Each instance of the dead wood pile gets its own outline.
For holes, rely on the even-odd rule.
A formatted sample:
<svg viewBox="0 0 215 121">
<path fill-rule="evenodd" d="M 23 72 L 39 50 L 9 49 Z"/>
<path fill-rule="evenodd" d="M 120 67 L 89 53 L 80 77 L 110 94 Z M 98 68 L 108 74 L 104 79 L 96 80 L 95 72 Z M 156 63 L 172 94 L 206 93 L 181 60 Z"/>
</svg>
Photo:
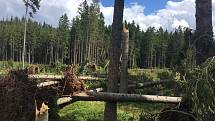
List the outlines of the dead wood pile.
<svg viewBox="0 0 215 121">
<path fill-rule="evenodd" d="M 79 92 L 85 91 L 84 85 L 83 81 L 79 80 L 75 74 L 75 70 L 73 69 L 76 68 L 72 65 L 71 65 L 69 66 L 68 66 L 66 70 L 64 76 L 65 74 L 65 77 L 63 83 L 64 84 L 63 93 L 65 95 L 72 95 L 76 93 L 81 93 Z"/>
<path fill-rule="evenodd" d="M 17 71 L 10 71 L 9 75 L 1 79 L 0 80 L 0 106 L 1 104 L 0 111 L 0 120 L 3 121 L 34 121 L 35 115 L 35 97 L 34 99 L 37 86 L 36 88 L 36 83 L 32 82 L 28 80 L 27 71 L 28 70 L 21 70 Z"/>
</svg>

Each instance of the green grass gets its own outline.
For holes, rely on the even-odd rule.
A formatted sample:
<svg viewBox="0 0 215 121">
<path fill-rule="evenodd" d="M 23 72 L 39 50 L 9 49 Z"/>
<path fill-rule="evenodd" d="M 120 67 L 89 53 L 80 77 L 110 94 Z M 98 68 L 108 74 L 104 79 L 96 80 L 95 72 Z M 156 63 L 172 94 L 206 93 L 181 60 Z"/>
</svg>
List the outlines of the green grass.
<svg viewBox="0 0 215 121">
<path fill-rule="evenodd" d="M 76 102 L 65 107 L 59 111 L 59 115 L 60 115 L 62 121 L 102 121 L 104 117 L 104 109 L 105 103 L 103 102 L 83 102 L 79 101 L 81 102 Z M 118 121 L 139 121 L 141 116 L 149 115 L 158 113 L 164 108 L 168 106 L 167 104 L 158 104 L 140 103 L 118 103 L 118 111 L 117 113 L 118 117 Z"/>
<path fill-rule="evenodd" d="M 104 117 L 104 109 L 105 103 L 103 102 L 84 102 L 78 101 L 80 102 L 76 102 L 70 105 L 65 107 L 59 111 L 59 114 L 62 120 L 63 121 L 102 121 Z M 132 114 L 128 113 L 123 110 L 119 108 L 118 109 L 118 121 L 135 121 L 135 119 L 133 119 Z"/>
</svg>

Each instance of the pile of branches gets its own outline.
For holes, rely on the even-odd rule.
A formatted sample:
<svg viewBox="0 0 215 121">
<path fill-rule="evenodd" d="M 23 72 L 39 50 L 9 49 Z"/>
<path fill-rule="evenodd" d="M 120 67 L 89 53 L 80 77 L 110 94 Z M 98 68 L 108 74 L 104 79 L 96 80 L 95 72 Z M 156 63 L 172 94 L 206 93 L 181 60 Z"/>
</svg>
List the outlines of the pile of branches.
<svg viewBox="0 0 215 121">
<path fill-rule="evenodd" d="M 0 103 L 1 107 L 0 108 L 1 116 L 1 120 L 4 121 L 33 121 L 35 117 L 35 93 L 37 88 L 36 83 L 28 80 L 27 70 L 20 70 L 16 71 L 10 71 L 9 75 L 5 77 L 0 79 Z"/>
</svg>

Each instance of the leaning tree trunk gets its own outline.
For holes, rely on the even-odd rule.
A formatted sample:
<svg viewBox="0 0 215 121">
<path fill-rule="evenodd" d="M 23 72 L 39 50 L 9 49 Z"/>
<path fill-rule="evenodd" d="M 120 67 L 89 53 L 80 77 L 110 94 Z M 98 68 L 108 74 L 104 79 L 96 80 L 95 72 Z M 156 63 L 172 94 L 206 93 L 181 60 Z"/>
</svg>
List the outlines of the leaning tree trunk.
<svg viewBox="0 0 215 121">
<path fill-rule="evenodd" d="M 120 77 L 120 87 L 119 92 L 122 93 L 127 93 L 128 89 L 128 60 L 129 44 L 129 32 L 125 27 L 123 30 L 122 48 L 122 55 L 121 66 L 120 70 L 121 68 Z"/>
<path fill-rule="evenodd" d="M 117 84 L 119 80 L 119 69 L 120 53 L 121 41 L 122 37 L 121 37 L 123 16 L 124 4 L 124 0 L 115 0 L 114 11 L 113 21 L 112 28 L 112 36 L 110 53 L 110 64 L 108 74 L 108 86 L 107 91 L 110 92 L 117 92 Z M 105 106 L 104 119 L 104 121 L 117 121 L 117 103 L 115 102 L 107 102 Z"/>
<path fill-rule="evenodd" d="M 209 56 L 208 51 L 211 45 L 210 42 L 213 38 L 212 21 L 212 1 L 210 0 L 196 0 L 196 32 L 195 37 L 197 52 L 197 58 L 198 64 L 199 64 L 205 61 L 208 57 Z"/>
</svg>

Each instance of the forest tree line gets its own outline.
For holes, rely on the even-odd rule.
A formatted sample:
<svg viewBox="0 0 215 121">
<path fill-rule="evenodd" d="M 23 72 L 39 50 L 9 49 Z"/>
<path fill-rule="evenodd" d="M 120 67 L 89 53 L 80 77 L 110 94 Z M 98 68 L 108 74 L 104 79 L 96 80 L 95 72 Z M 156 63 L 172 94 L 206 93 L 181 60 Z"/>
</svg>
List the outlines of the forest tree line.
<svg viewBox="0 0 215 121">
<path fill-rule="evenodd" d="M 108 60 L 111 36 L 111 26 L 105 25 L 103 14 L 100 11 L 99 4 L 95 2 L 90 5 L 85 1 L 80 4 L 78 11 L 79 15 L 72 20 L 69 20 L 67 15 L 65 14 L 60 17 L 58 27 L 54 27 L 45 23 L 40 23 L 29 19 L 27 26 L 26 53 L 25 60 L 29 63 L 52 64 L 58 62 L 69 64 L 84 64 L 88 62 L 94 63 L 100 65 L 105 65 Z M 145 31 L 141 30 L 140 26 L 134 22 L 129 23 L 125 21 L 123 25 L 129 29 L 129 68 L 158 68 L 185 67 L 192 68 L 196 66 L 196 62 L 197 56 L 205 56 L 198 53 L 195 42 L 192 38 L 194 33 L 191 29 L 180 27 L 171 32 L 166 30 L 161 27 L 157 29 L 150 27 Z M 12 17 L 9 19 L 4 19 L 0 21 L 0 61 L 20 61 L 22 60 L 24 24 L 24 18 Z M 208 54 L 213 55 L 215 49 L 214 45 L 208 48 Z M 215 43 L 211 41 L 210 46 Z"/>
</svg>

